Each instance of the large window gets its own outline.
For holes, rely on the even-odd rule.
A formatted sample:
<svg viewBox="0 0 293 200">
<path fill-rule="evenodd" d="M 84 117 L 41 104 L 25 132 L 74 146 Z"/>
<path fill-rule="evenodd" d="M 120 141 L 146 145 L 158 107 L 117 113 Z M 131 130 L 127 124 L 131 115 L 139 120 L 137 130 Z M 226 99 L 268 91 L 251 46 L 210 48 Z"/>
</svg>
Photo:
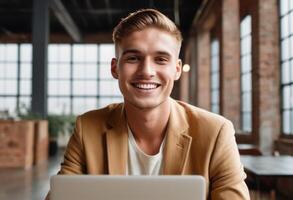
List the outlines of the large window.
<svg viewBox="0 0 293 200">
<path fill-rule="evenodd" d="M 89 110 L 101 107 L 113 102 L 118 102 L 122 101 L 122 97 L 120 93 L 117 81 L 112 78 L 110 68 L 111 57 L 113 59 L 115 51 L 113 44 L 105 44 L 97 45 L 93 44 L 81 45 L 83 44 L 67 45 L 58 44 L 49 46 L 49 81 L 48 112 L 56 114 L 79 114 Z"/>
<path fill-rule="evenodd" d="M 252 78 L 251 71 L 252 67 L 251 60 L 251 17 L 252 16 L 248 15 L 241 21 L 240 28 L 241 49 L 240 54 L 241 52 L 241 127 L 242 131 L 247 132 L 251 132 L 252 122 Z"/>
<path fill-rule="evenodd" d="M 50 44 L 48 56 L 48 113 L 53 114 L 79 114 L 91 109 L 95 109 L 114 102 L 121 102 L 122 100 L 117 81 L 112 78 L 110 70 L 110 62 L 115 52 L 113 44 L 102 44 L 98 45 L 94 44 Z M 10 115 L 16 115 L 19 110 L 24 109 L 30 109 L 31 104 L 32 82 L 32 44 L 0 44 L 0 111 L 8 111 Z"/>
<path fill-rule="evenodd" d="M 280 0 L 280 30 L 281 30 L 280 34 L 281 54 L 280 59 L 281 57 L 281 88 L 282 110 L 281 108 L 282 116 L 282 130 L 284 134 L 289 135 L 293 135 L 293 0 Z"/>
<path fill-rule="evenodd" d="M 16 115 L 19 111 L 23 109 L 27 109 L 30 107 L 31 93 L 31 77 L 32 71 L 31 50 L 31 45 L 27 44 L 0 44 L 0 111 L 8 111 L 10 115 Z"/>
<path fill-rule="evenodd" d="M 211 111 L 215 113 L 219 113 L 219 76 L 219 42 L 217 39 L 213 39 L 211 43 Z"/>
</svg>

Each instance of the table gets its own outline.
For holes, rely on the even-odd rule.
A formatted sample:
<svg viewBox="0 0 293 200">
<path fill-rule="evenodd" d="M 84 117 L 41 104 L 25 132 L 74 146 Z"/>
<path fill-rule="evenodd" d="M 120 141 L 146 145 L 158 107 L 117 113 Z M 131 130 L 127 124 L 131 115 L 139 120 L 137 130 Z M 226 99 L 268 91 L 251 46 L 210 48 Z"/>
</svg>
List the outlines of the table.
<svg viewBox="0 0 293 200">
<path fill-rule="evenodd" d="M 243 163 L 246 174 L 251 177 L 256 181 L 257 186 L 257 190 L 259 190 L 261 185 L 260 186 L 261 182 L 260 179 L 267 178 L 272 185 L 271 192 L 271 199 L 275 199 L 275 191 L 274 191 L 276 184 L 277 180 L 284 177 L 291 178 L 293 179 L 293 157 L 291 156 L 241 156 L 241 162 Z M 258 195 L 257 199 L 259 199 L 259 192 Z"/>
</svg>

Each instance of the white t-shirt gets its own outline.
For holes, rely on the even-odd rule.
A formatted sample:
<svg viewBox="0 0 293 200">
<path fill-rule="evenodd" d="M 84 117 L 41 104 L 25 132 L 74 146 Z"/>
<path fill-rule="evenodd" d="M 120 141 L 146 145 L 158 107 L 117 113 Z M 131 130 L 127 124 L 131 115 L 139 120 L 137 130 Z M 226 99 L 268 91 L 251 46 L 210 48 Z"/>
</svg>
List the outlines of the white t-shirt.
<svg viewBox="0 0 293 200">
<path fill-rule="evenodd" d="M 162 154 L 165 138 L 163 141 L 160 147 L 160 148 L 159 152 L 155 155 L 148 155 L 141 150 L 136 143 L 135 139 L 129 127 L 128 129 L 128 158 L 127 175 L 157 175 L 162 174 L 162 168 L 163 152 Z"/>
</svg>

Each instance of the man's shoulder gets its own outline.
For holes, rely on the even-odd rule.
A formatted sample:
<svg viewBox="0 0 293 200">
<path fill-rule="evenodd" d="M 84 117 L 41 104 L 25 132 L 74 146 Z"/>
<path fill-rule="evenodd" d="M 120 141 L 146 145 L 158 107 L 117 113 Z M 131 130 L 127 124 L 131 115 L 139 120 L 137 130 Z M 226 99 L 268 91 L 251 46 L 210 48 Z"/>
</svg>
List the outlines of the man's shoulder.
<svg viewBox="0 0 293 200">
<path fill-rule="evenodd" d="M 220 115 L 195 106 L 182 101 L 180 101 L 176 100 L 177 106 L 183 107 L 182 108 L 188 117 L 194 118 L 194 119 L 202 121 L 218 123 L 222 124 L 223 123 L 229 121 L 229 120 L 224 117 Z"/>
</svg>

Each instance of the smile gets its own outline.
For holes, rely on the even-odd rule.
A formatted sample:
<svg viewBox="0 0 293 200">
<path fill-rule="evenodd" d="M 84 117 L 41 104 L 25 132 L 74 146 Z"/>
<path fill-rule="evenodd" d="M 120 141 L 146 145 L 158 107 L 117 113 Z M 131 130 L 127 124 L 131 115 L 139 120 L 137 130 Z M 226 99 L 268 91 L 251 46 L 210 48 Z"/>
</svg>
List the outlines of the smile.
<svg viewBox="0 0 293 200">
<path fill-rule="evenodd" d="M 134 83 L 130 84 L 137 88 L 140 89 L 146 90 L 150 90 L 158 88 L 160 85 L 161 84 L 153 83 Z"/>
</svg>

